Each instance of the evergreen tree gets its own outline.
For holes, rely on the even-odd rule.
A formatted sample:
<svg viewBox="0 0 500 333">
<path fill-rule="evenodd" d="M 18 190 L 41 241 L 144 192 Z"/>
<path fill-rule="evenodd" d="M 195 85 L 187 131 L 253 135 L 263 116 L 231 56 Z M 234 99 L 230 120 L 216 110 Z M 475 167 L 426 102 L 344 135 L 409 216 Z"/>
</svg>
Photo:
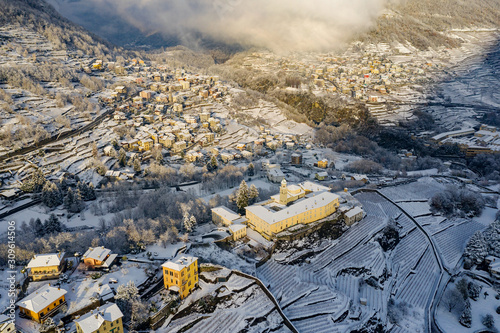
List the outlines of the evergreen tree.
<svg viewBox="0 0 500 333">
<path fill-rule="evenodd" d="M 92 183 L 88 184 L 84 182 L 78 182 L 77 187 L 80 192 L 82 199 L 85 201 L 95 200 L 96 196 L 94 187 Z"/>
<path fill-rule="evenodd" d="M 129 281 L 126 285 L 120 285 L 117 289 L 115 297 L 116 304 L 120 309 L 124 315 L 124 321 L 127 321 L 131 319 L 132 310 L 133 302 L 140 301 L 140 297 L 139 292 L 133 281 Z"/>
<path fill-rule="evenodd" d="M 258 190 L 254 184 L 253 183 L 250 187 L 249 192 L 249 203 L 254 204 L 257 199 L 259 195 L 259 191 Z"/>
<path fill-rule="evenodd" d="M 488 314 L 482 318 L 482 324 L 488 328 L 491 329 L 493 329 L 495 322 L 493 316 L 490 314 Z"/>
<path fill-rule="evenodd" d="M 461 278 L 457 283 L 456 281 L 456 287 L 457 289 L 461 294 L 464 300 L 467 300 L 469 296 L 468 287 L 468 283 L 466 279 L 465 278 Z"/>
<path fill-rule="evenodd" d="M 140 173 L 141 171 L 141 164 L 138 158 L 134 158 L 133 163 L 133 168 L 136 173 Z"/>
<path fill-rule="evenodd" d="M 59 189 L 53 182 L 47 181 L 43 187 L 41 197 L 42 201 L 47 207 L 52 208 L 53 208 L 63 203 L 63 196 L 60 190 Z"/>
<path fill-rule="evenodd" d="M 488 253 L 488 249 L 487 244 L 485 240 L 481 231 L 476 231 L 470 239 L 467 244 L 464 252 L 464 256 L 469 259 L 475 264 L 481 264 L 484 260 Z"/>
<path fill-rule="evenodd" d="M 45 184 L 46 180 L 42 172 L 38 167 L 31 175 L 24 180 L 21 186 L 21 190 L 28 193 L 38 193 L 42 191 L 43 187 Z"/>
<path fill-rule="evenodd" d="M 251 163 L 248 165 L 247 172 L 248 176 L 250 177 L 254 176 L 255 172 L 255 168 L 253 163 Z"/>
<path fill-rule="evenodd" d="M 56 232 L 60 232 L 63 230 L 62 225 L 58 218 L 53 214 L 51 214 L 48 220 L 45 221 L 44 225 L 45 233 L 47 234 L 51 234 Z"/>
<path fill-rule="evenodd" d="M 45 233 L 44 227 L 42 222 L 41 222 L 40 218 L 35 219 L 37 220 L 31 221 L 30 222 L 30 226 L 34 233 L 37 237 L 42 237 Z"/>
<path fill-rule="evenodd" d="M 118 156 L 118 161 L 120 165 L 122 167 L 126 165 L 126 153 L 124 149 L 122 147 L 119 151 Z"/>
<path fill-rule="evenodd" d="M 69 211 L 74 201 L 74 193 L 72 188 L 68 188 L 66 195 L 63 201 L 64 207 L 65 209 Z"/>
<path fill-rule="evenodd" d="M 95 200 L 97 197 L 95 192 L 95 188 L 92 182 L 88 183 L 87 200 Z"/>
<path fill-rule="evenodd" d="M 472 317 L 471 312 L 471 307 L 470 302 L 467 298 L 465 305 L 465 308 L 461 315 L 459 320 L 460 324 L 468 328 L 472 327 L 471 326 Z"/>
<path fill-rule="evenodd" d="M 210 159 L 207 164 L 207 170 L 210 172 L 212 172 L 218 169 L 218 164 L 217 159 L 215 155 L 212 155 Z"/>
<path fill-rule="evenodd" d="M 64 200 L 64 207 L 71 213 L 78 213 L 82 210 L 84 206 L 79 188 L 75 191 L 74 192 L 72 188 L 69 188 L 66 196 Z"/>
<path fill-rule="evenodd" d="M 487 244 L 489 254 L 495 256 L 500 257 L 500 219 L 497 219 L 497 220 L 490 224 L 490 226 L 483 232 L 484 238 Z"/>
<path fill-rule="evenodd" d="M 196 224 L 197 220 L 196 222 L 196 219 L 194 215 L 191 215 L 189 222 L 192 230 Z"/>
<path fill-rule="evenodd" d="M 183 217 L 183 225 L 186 232 L 188 233 L 192 231 L 191 223 L 189 217 L 189 215 L 186 211 Z"/>
<path fill-rule="evenodd" d="M 236 202 L 238 209 L 240 213 L 244 212 L 244 208 L 248 206 L 249 202 L 249 190 L 246 182 L 244 179 L 241 183 L 237 193 Z"/>
</svg>

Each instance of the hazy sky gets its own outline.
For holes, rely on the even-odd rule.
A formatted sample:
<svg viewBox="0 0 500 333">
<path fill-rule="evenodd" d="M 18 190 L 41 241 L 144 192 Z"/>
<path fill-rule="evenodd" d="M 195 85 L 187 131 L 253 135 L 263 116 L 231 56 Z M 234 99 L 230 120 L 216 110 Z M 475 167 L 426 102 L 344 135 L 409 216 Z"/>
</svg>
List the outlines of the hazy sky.
<svg viewBox="0 0 500 333">
<path fill-rule="evenodd" d="M 82 0 L 97 10 L 117 14 L 134 26 L 146 32 L 161 32 L 187 39 L 194 33 L 199 32 L 216 40 L 230 43 L 235 42 L 245 45 L 263 47 L 281 51 L 294 51 L 327 50 L 350 37 L 353 33 L 369 28 L 389 0 L 222 0 Z"/>
</svg>

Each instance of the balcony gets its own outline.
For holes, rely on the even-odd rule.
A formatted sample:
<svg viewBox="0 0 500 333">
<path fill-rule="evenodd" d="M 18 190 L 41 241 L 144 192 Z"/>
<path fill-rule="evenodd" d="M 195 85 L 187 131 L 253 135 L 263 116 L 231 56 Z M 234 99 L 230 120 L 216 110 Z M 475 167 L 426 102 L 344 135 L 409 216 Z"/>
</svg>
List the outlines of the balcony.
<svg viewBox="0 0 500 333">
<path fill-rule="evenodd" d="M 56 314 L 59 310 L 61 306 L 66 305 L 67 305 L 66 301 L 65 301 L 58 305 L 47 313 L 40 317 L 40 322 L 42 323 L 49 317 L 51 317 Z"/>
</svg>

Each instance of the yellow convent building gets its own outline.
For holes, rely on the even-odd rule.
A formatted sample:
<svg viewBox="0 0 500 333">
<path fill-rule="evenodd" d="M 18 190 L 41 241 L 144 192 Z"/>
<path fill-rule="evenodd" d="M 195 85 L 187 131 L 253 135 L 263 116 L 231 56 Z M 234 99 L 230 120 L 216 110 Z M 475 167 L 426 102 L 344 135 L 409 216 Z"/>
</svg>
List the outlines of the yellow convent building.
<svg viewBox="0 0 500 333">
<path fill-rule="evenodd" d="M 330 192 L 328 188 L 308 181 L 298 185 L 287 186 L 286 180 L 282 180 L 279 194 L 271 197 L 271 200 L 257 204 L 252 206 L 246 207 L 246 216 L 248 220 L 248 226 L 260 233 L 267 239 L 271 239 L 276 234 L 292 226 L 299 224 L 306 224 L 320 220 L 336 212 L 339 205 L 339 196 Z"/>
<path fill-rule="evenodd" d="M 178 292 L 181 298 L 185 298 L 198 283 L 198 258 L 184 255 L 180 255 L 170 261 L 165 262 L 162 266 L 163 270 L 164 284 L 166 289 L 173 291 Z"/>
</svg>

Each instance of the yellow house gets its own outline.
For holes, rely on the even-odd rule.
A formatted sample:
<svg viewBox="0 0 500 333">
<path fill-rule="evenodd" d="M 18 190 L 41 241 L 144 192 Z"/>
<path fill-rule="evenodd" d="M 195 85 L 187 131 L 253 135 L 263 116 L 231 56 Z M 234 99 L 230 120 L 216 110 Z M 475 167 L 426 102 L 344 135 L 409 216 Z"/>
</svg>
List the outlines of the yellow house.
<svg viewBox="0 0 500 333">
<path fill-rule="evenodd" d="M 159 143 L 165 147 L 166 148 L 171 148 L 175 142 L 175 136 L 171 134 L 167 134 L 159 137 Z"/>
<path fill-rule="evenodd" d="M 141 140 L 137 143 L 139 143 L 139 150 L 142 151 L 147 151 L 152 149 L 154 144 L 154 141 L 151 139 L 143 139 L 145 140 Z"/>
<path fill-rule="evenodd" d="M 175 142 L 172 146 L 172 150 L 174 153 L 178 153 L 186 149 L 187 145 L 185 141 L 177 141 L 179 142 Z"/>
<path fill-rule="evenodd" d="M 184 255 L 181 254 L 172 260 L 166 262 L 162 265 L 165 288 L 179 293 L 181 299 L 185 298 L 198 283 L 198 258 Z"/>
<path fill-rule="evenodd" d="M 109 303 L 88 313 L 75 320 L 76 328 L 76 333 L 123 333 L 123 325 L 122 321 L 123 315 L 117 305 L 113 303 Z"/>
<path fill-rule="evenodd" d="M 48 283 L 15 304 L 19 306 L 20 314 L 28 317 L 35 321 L 42 323 L 48 318 L 56 314 L 61 306 L 66 303 L 65 298 L 66 290 L 59 288 L 51 287 Z"/>
<path fill-rule="evenodd" d="M 328 166 L 328 160 L 324 159 L 319 161 L 318 160 L 317 164 L 319 168 L 327 168 Z"/>
<path fill-rule="evenodd" d="M 15 323 L 14 325 L 14 320 L 6 315 L 2 314 L 0 314 L 0 333 L 12 333 L 16 332 Z"/>
<path fill-rule="evenodd" d="M 90 268 L 109 268 L 117 257 L 117 254 L 112 254 L 110 250 L 105 248 L 101 246 L 101 247 L 92 248 L 92 247 L 87 250 L 83 256 L 83 260 L 85 265 Z"/>
<path fill-rule="evenodd" d="M 315 174 L 315 178 L 320 181 L 323 181 L 327 179 L 328 177 L 328 173 L 326 172 L 319 172 Z"/>
<path fill-rule="evenodd" d="M 246 236 L 247 232 L 246 231 L 246 226 L 241 224 L 234 224 L 229 226 L 229 229 L 233 237 L 233 241 L 239 240 L 240 239 Z"/>
<path fill-rule="evenodd" d="M 55 279 L 59 276 L 62 271 L 63 265 L 65 261 L 64 256 L 64 252 L 60 253 L 56 253 L 35 255 L 33 259 L 32 258 L 27 266 L 29 276 L 31 277 L 33 281 L 37 281 L 47 279 Z"/>
</svg>

